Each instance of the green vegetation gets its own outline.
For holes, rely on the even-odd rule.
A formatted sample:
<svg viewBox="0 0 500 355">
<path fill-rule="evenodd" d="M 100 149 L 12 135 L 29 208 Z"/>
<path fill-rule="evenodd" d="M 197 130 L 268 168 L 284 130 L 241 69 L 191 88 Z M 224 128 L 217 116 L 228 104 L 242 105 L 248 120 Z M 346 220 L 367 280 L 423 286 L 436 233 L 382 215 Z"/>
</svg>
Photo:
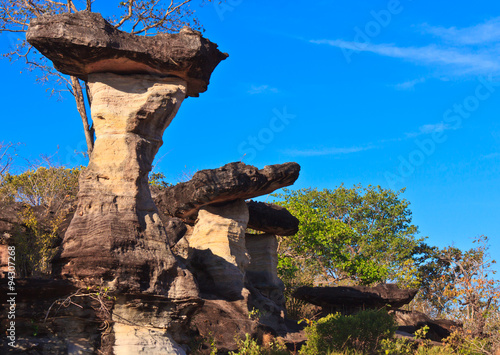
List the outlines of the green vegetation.
<svg viewBox="0 0 500 355">
<path fill-rule="evenodd" d="M 273 195 L 281 200 L 275 202 L 287 209 L 300 220 L 300 231 L 293 237 L 282 238 L 280 242 L 280 274 L 285 280 L 296 279 L 299 270 L 307 270 L 313 275 L 315 283 L 336 284 L 342 281 L 364 284 L 396 279 L 399 275 L 406 274 L 412 263 L 408 263 L 424 238 L 417 238 L 418 228 L 411 224 L 411 214 L 408 201 L 399 197 L 403 190 L 399 192 L 372 186 L 364 188 L 359 185 L 349 188 L 342 185 L 334 190 L 305 189 L 296 191 L 284 189 L 283 193 Z"/>
<path fill-rule="evenodd" d="M 339 313 L 329 315 L 313 323 L 305 329 L 308 336 L 307 344 L 301 349 L 300 354 L 307 355 L 327 355 L 334 351 L 339 351 L 349 353 L 372 353 L 378 348 L 381 341 L 393 337 L 396 327 L 393 317 L 384 311 L 365 310 L 350 316 L 343 316 Z"/>
<path fill-rule="evenodd" d="M 73 168 L 55 167 L 46 162 L 45 166 L 34 167 L 18 175 L 7 173 L 3 174 L 0 183 L 0 201 L 3 208 L 18 202 L 17 217 L 18 225 L 12 236 L 13 242 L 16 246 L 17 254 L 16 267 L 19 276 L 24 277 L 35 275 L 40 276 L 50 274 L 50 261 L 56 253 L 56 247 L 60 238 L 59 231 L 62 224 L 68 215 L 71 203 L 76 197 L 78 186 L 78 177 L 82 168 Z"/>
<path fill-rule="evenodd" d="M 262 345 L 258 345 L 257 341 L 253 339 L 247 334 L 245 340 L 239 340 L 238 343 L 239 348 L 237 352 L 229 352 L 230 355 L 285 355 L 290 354 L 284 345 L 277 342 L 272 342 L 266 346 Z"/>
</svg>

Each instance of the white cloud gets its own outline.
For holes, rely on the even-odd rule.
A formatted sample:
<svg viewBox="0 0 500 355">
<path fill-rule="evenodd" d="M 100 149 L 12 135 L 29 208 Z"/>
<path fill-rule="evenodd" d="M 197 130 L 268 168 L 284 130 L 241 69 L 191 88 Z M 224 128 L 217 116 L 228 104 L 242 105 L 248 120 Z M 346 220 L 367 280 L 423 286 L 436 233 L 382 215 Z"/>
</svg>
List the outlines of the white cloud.
<svg viewBox="0 0 500 355">
<path fill-rule="evenodd" d="M 442 132 L 448 130 L 454 130 L 457 128 L 454 128 L 447 124 L 443 122 L 438 122 L 440 123 L 430 124 L 426 124 L 419 127 L 417 132 L 408 133 L 406 134 L 408 138 L 411 138 L 426 134 L 430 134 L 438 132 Z"/>
<path fill-rule="evenodd" d="M 328 148 L 317 149 L 303 150 L 286 150 L 282 153 L 292 156 L 297 156 L 310 157 L 314 156 L 337 155 L 342 155 L 355 153 L 372 149 L 374 148 L 372 145 L 367 147 L 352 147 L 334 148 L 336 147 Z"/>
<path fill-rule="evenodd" d="M 421 27 L 424 33 L 428 33 L 434 35 L 452 43 L 456 43 L 466 45 L 486 44 L 500 41 L 500 16 L 476 25 L 464 28 L 450 27 L 447 28 L 443 27 L 431 26 L 427 24 L 422 25 Z"/>
<path fill-rule="evenodd" d="M 346 50 L 351 50 L 361 52 L 368 52 L 388 57 L 398 58 L 415 62 L 421 64 L 434 64 L 458 67 L 463 72 L 472 73 L 490 73 L 493 71 L 500 71 L 500 64 L 497 59 L 495 53 L 484 52 L 484 53 L 455 48 L 441 48 L 434 44 L 420 47 L 402 47 L 391 44 L 382 44 L 364 43 L 338 40 L 311 40 L 310 43 L 321 44 L 325 44 Z"/>
<path fill-rule="evenodd" d="M 404 83 L 399 83 L 393 86 L 398 90 L 413 90 L 416 85 L 422 83 L 423 83 L 427 80 L 424 78 L 418 78 L 420 79 L 415 79 L 410 81 L 402 82 Z"/>
<path fill-rule="evenodd" d="M 277 88 L 271 87 L 268 85 L 262 85 L 258 86 L 252 85 L 248 93 L 252 95 L 256 94 L 267 93 L 277 93 L 279 92 Z"/>
</svg>

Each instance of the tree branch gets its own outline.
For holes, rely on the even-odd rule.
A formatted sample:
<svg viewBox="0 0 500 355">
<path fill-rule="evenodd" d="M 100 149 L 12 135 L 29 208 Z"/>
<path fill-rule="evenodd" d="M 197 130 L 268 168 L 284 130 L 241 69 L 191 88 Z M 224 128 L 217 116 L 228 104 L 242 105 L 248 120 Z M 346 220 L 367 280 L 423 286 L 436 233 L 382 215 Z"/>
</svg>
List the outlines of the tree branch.
<svg viewBox="0 0 500 355">
<path fill-rule="evenodd" d="M 118 29 L 119 28 L 127 21 L 131 18 L 133 14 L 133 10 L 134 0 L 128 0 L 128 14 L 122 18 L 118 24 L 114 25 L 114 27 Z"/>
<path fill-rule="evenodd" d="M 89 158 L 91 155 L 93 150 L 94 144 L 94 128 L 89 126 L 88 118 L 85 105 L 83 91 L 80 83 L 78 78 L 71 76 L 72 88 L 75 96 L 75 100 L 77 105 L 77 109 L 81 117 L 84 128 L 84 130 L 87 146 Z"/>
</svg>

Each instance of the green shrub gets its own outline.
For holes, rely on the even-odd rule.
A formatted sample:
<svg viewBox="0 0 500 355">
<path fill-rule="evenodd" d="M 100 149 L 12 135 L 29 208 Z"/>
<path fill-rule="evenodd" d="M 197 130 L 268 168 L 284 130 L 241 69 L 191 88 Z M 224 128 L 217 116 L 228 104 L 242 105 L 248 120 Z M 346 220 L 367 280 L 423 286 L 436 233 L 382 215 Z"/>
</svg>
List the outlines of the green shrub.
<svg viewBox="0 0 500 355">
<path fill-rule="evenodd" d="M 264 346 L 258 345 L 257 341 L 251 338 L 249 334 L 246 334 L 245 340 L 238 340 L 238 352 L 230 352 L 229 355 L 288 355 L 290 354 L 284 345 L 277 342 L 270 343 L 269 346 Z"/>
<path fill-rule="evenodd" d="M 391 338 L 394 334 L 396 328 L 394 320 L 388 313 L 384 311 L 366 310 L 350 316 L 343 316 L 339 313 L 335 314 L 331 314 L 326 317 L 322 318 L 305 329 L 308 339 L 306 345 L 301 349 L 300 354 L 307 355 L 327 355 L 333 351 L 340 351 L 348 353 L 358 352 L 363 353 L 373 352 L 378 346 L 383 339 Z"/>
</svg>

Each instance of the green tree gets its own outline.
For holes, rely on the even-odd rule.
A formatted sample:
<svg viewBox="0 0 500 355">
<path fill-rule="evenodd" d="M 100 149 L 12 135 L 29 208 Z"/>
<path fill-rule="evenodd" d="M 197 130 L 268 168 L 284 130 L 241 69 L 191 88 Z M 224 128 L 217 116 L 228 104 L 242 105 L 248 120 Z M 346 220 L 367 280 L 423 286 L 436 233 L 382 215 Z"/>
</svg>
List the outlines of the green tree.
<svg viewBox="0 0 500 355">
<path fill-rule="evenodd" d="M 150 35 L 160 33 L 178 32 L 183 26 L 189 26 L 195 29 L 202 29 L 195 15 L 195 11 L 190 7 L 191 0 L 126 0 L 115 2 L 117 6 L 116 15 L 106 18 L 115 28 L 139 35 Z M 52 93 L 64 91 L 69 91 L 74 97 L 79 114 L 82 120 L 89 156 L 92 152 L 94 144 L 94 129 L 86 108 L 91 106 L 86 83 L 75 77 L 63 75 L 55 70 L 51 63 L 26 41 L 23 35 L 8 53 L 3 53 L 3 56 L 12 60 L 22 60 L 27 70 L 41 73 L 37 78 L 37 82 L 45 83 L 51 80 L 53 85 Z M 109 1 L 86 0 L 77 2 L 72 0 L 1 0 L 0 5 L 0 32 L 24 34 L 27 30 L 30 22 L 33 18 L 45 15 L 53 15 L 58 13 L 99 10 L 98 5 L 109 4 Z"/>
<path fill-rule="evenodd" d="M 16 248 L 16 266 L 19 277 L 27 277 L 33 275 L 45 275 L 50 273 L 50 260 L 55 255 L 57 245 L 61 237 L 61 226 L 71 213 L 72 206 L 76 198 L 80 168 L 68 168 L 51 165 L 49 159 L 42 165 L 37 165 L 19 174 L 5 173 L 0 184 L 0 206 L 17 212 L 17 216 L 10 216 L 10 221 L 15 218 L 17 227 L 11 235 L 12 241 Z"/>
<path fill-rule="evenodd" d="M 273 195 L 279 199 L 276 203 L 288 209 L 300 222 L 299 232 L 293 237 L 280 237 L 279 252 L 279 263 L 281 275 L 286 279 L 295 278 L 297 271 L 306 269 L 313 275 L 316 282 L 336 283 L 343 280 L 348 280 L 363 284 L 368 284 L 379 281 L 395 280 L 402 269 L 408 269 L 408 260 L 412 259 L 424 238 L 417 238 L 418 228 L 413 225 L 408 201 L 400 197 L 404 190 L 398 192 L 373 186 L 363 188 L 360 184 L 349 188 L 342 185 L 333 190 L 304 189 L 295 191 L 285 189 L 283 193 Z M 411 279 L 414 283 L 416 275 Z"/>
</svg>

